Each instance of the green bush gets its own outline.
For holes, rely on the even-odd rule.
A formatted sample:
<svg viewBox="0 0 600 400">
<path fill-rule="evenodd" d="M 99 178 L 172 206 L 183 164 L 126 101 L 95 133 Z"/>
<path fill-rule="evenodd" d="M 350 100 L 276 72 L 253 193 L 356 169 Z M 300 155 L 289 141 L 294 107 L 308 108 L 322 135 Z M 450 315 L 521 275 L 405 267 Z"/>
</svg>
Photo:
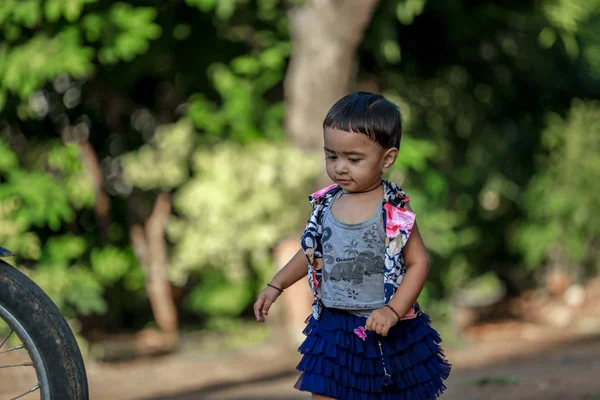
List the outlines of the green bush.
<svg viewBox="0 0 600 400">
<path fill-rule="evenodd" d="M 538 171 L 533 178 L 526 192 L 523 206 L 529 218 L 519 225 L 514 236 L 514 246 L 523 254 L 525 262 L 532 269 L 542 264 L 568 271 L 579 277 L 581 273 L 594 274 L 600 273 L 600 260 L 595 243 L 600 235 L 600 141 L 600 103 L 593 101 L 583 101 L 575 99 L 565 119 L 554 113 L 548 115 L 546 129 L 542 135 L 544 152 L 539 156 Z"/>
</svg>

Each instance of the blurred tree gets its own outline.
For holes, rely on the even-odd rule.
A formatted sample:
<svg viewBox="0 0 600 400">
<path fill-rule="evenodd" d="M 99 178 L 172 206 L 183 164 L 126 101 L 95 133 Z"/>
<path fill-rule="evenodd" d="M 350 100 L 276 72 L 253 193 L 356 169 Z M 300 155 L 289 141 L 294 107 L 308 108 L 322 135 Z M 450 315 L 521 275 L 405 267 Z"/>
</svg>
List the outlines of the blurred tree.
<svg viewBox="0 0 600 400">
<path fill-rule="evenodd" d="M 402 106 L 406 124 L 400 159 L 390 177 L 407 188 L 419 217 L 432 260 L 431 282 L 423 295 L 424 299 L 446 297 L 466 279 L 490 270 L 502 277 L 515 292 L 528 283 L 516 267 L 524 260 L 547 260 L 551 252 L 542 245 L 523 253 L 511 251 L 513 224 L 525 220 L 514 232 L 545 227 L 527 200 L 538 183 L 559 175 L 546 163 L 535 164 L 535 154 L 560 154 L 561 149 L 546 145 L 548 112 L 582 142 L 593 139 L 580 127 L 593 124 L 588 98 L 599 98 L 598 1 L 574 2 L 547 0 L 532 3 L 484 1 L 426 2 L 422 0 L 351 1 L 351 7 L 338 2 L 279 0 L 201 0 L 140 2 L 97 0 L 7 0 L 0 3 L 0 220 L 0 240 L 20 253 L 19 264 L 39 281 L 71 317 L 108 312 L 102 320 L 82 318 L 84 330 L 103 325 L 109 329 L 142 328 L 154 320 L 164 331 L 172 331 L 180 318 L 174 310 L 207 316 L 237 316 L 247 310 L 277 236 L 296 231 L 306 217 L 304 207 L 279 220 L 287 203 L 300 204 L 319 169 L 311 155 L 287 147 L 286 132 L 298 148 L 314 150 L 320 146 L 322 117 L 332 102 L 351 89 L 379 90 Z M 554 213 L 553 205 L 542 205 L 539 211 L 573 230 L 580 215 Z M 277 202 L 265 203 L 251 185 L 263 187 Z M 216 196 L 220 179 L 232 198 Z M 597 233 L 584 230 L 575 242 L 583 243 Z M 591 248 L 588 261 L 571 261 L 588 266 L 598 261 Z M 563 183 L 570 190 L 582 190 L 583 183 Z M 594 156 L 588 141 L 581 159 Z M 248 209 L 235 209 L 241 199 L 248 199 Z M 249 231 L 250 216 L 261 221 Z M 234 235 L 236 251 L 226 251 Z M 578 97 L 586 106 L 571 104 Z M 223 297 L 231 302 L 219 309 Z M 89 287 L 87 296 L 77 290 Z"/>
<path fill-rule="evenodd" d="M 597 183 L 600 177 L 600 104 L 596 102 L 585 102 L 575 99 L 566 118 L 552 112 L 547 118 L 547 127 L 542 134 L 543 152 L 538 163 L 538 170 L 526 192 L 523 204 L 529 218 L 518 228 L 514 244 L 525 256 L 525 262 L 531 269 L 547 263 L 548 267 L 545 275 L 549 278 L 566 273 L 567 284 L 583 280 L 590 275 L 600 274 L 600 261 L 598 257 L 597 241 L 600 234 L 600 222 L 596 211 L 600 205 L 600 188 Z"/>
<path fill-rule="evenodd" d="M 547 12 L 547 8 L 560 3 L 560 19 L 576 21 L 578 28 L 570 31 L 576 41 L 592 46 L 599 42 L 590 35 L 599 25 L 595 17 L 600 9 L 594 0 L 585 5 L 571 2 L 509 3 L 468 1 L 439 3 L 416 1 L 383 2 L 376 12 L 359 51 L 362 66 L 358 79 L 362 87 L 383 92 L 402 106 L 409 141 L 403 141 L 398 168 L 393 175 L 395 180 L 406 185 L 418 214 L 426 243 L 432 252 L 431 282 L 426 288 L 423 298 L 446 296 L 468 279 L 492 270 L 503 279 L 513 295 L 530 283 L 518 267 L 520 260 L 511 250 L 510 224 L 527 216 L 521 210 L 523 190 L 529 183 L 534 165 L 534 155 L 546 122 L 545 115 L 550 109 L 561 115 L 566 114 L 573 96 L 598 98 L 600 87 L 593 73 L 595 67 L 582 53 L 574 54 L 563 45 L 547 46 L 540 39 L 546 29 L 557 30 L 556 23 Z M 416 151 L 428 155 L 424 164 L 408 165 L 414 145 L 412 138 L 425 139 L 429 145 Z"/>
<path fill-rule="evenodd" d="M 86 249 L 85 239 L 66 232 L 61 233 L 61 227 L 72 225 L 77 211 L 90 207 L 93 202 L 93 193 L 86 176 L 78 161 L 77 148 L 73 146 L 65 147 L 59 143 L 51 142 L 42 147 L 31 146 L 37 154 L 25 154 L 34 162 L 20 165 L 18 154 L 9 148 L 5 140 L 0 139 L 0 178 L 3 182 L 0 186 L 0 241 L 19 255 L 17 262 L 21 263 L 21 259 L 38 262 L 36 268 L 31 270 L 31 263 L 24 262 L 24 271 L 46 289 L 68 318 L 72 318 L 80 314 L 86 315 L 95 312 L 106 312 L 106 305 L 102 297 L 102 286 L 100 277 L 94 275 L 85 264 L 80 262 L 79 258 Z M 45 240 L 43 229 L 47 229 L 54 234 L 49 240 Z M 57 190 L 58 182 L 64 190 Z"/>
<path fill-rule="evenodd" d="M 286 132 L 300 148 L 320 151 L 322 147 L 322 122 L 329 108 L 348 91 L 353 84 L 357 64 L 356 51 L 379 0 L 351 0 L 344 2 L 329 2 L 309 0 L 289 10 L 293 50 L 285 80 L 286 118 Z"/>
<path fill-rule="evenodd" d="M 38 170 L 39 180 L 44 179 L 54 198 L 63 198 L 67 218 L 61 220 L 48 213 L 48 222 L 38 221 L 31 234 L 40 239 L 41 255 L 21 251 L 19 244 L 24 240 L 18 231 L 7 232 L 16 243 L 16 249 L 27 265 L 32 261 L 40 260 L 31 272 L 39 283 L 70 316 L 104 313 L 107 309 L 103 291 L 134 275 L 132 251 L 122 240 L 120 223 L 114 223 L 110 214 L 110 197 L 106 190 L 98 149 L 103 157 L 103 135 L 96 135 L 103 129 L 93 122 L 94 101 L 103 99 L 92 92 L 99 87 L 95 76 L 103 65 L 108 67 L 129 60 L 148 50 L 148 42 L 160 35 L 160 28 L 155 22 L 156 10 L 149 7 L 135 7 L 129 4 L 85 0 L 68 2 L 31 0 L 25 3 L 9 1 L 0 5 L 0 30 L 2 37 L 0 71 L 0 108 L 4 108 L 1 120 L 5 125 L 4 138 L 16 152 L 13 164 L 6 174 L 9 183 L 19 168 L 23 169 L 25 178 Z M 43 191 L 41 185 L 34 185 L 20 178 L 22 186 L 13 193 L 11 199 L 28 192 L 45 205 L 51 205 L 49 193 Z M 41 208 L 25 203 L 25 212 L 43 212 Z M 93 205 L 96 224 L 89 220 L 87 209 Z M 75 313 L 67 312 L 65 298 L 75 305 Z M 77 171 L 77 181 L 64 175 L 65 171 Z M 77 252 L 65 251 L 70 242 L 77 243 Z M 117 108 L 120 102 L 118 96 L 112 105 Z M 103 86 L 102 92 L 111 90 Z M 45 250 L 53 254 L 46 257 Z M 48 153 L 50 143 L 54 148 Z M 95 301 L 85 300 L 95 296 Z"/>
<path fill-rule="evenodd" d="M 165 3 L 154 7 L 144 7 L 121 2 L 74 0 L 67 8 L 60 2 L 38 0 L 19 8 L 15 2 L 3 3 L 0 9 L 3 61 L 0 65 L 0 96 L 7 139 L 14 147 L 24 140 L 44 146 L 47 141 L 61 137 L 63 146 L 78 149 L 78 166 L 87 178 L 97 223 L 90 224 L 87 208 L 75 210 L 70 227 L 55 225 L 58 232 L 40 231 L 41 246 L 67 229 L 87 243 L 85 250 L 74 255 L 75 261 L 86 268 L 104 287 L 110 311 L 108 326 L 120 327 L 123 322 L 135 328 L 147 323 L 144 313 L 138 318 L 140 282 L 144 282 L 156 322 L 164 332 L 176 331 L 177 318 L 166 271 L 169 264 L 168 244 L 165 234 L 167 221 L 174 218 L 170 199 L 190 177 L 190 161 L 197 145 L 201 149 L 224 140 L 246 143 L 262 138 L 283 139 L 281 86 L 290 50 L 286 16 L 287 2 L 228 3 L 231 7 L 223 7 L 224 2 Z M 286 231 L 285 220 L 292 225 L 302 223 L 297 214 L 291 213 L 292 218 L 269 218 L 256 238 L 273 230 Z M 253 250 L 249 241 L 239 252 L 241 258 L 250 249 L 253 259 L 263 262 L 276 235 L 270 232 L 267 241 Z M 170 269 L 180 285 L 190 271 L 204 266 L 188 264 Z M 279 159 L 278 142 L 258 148 L 274 163 Z M 283 183 L 280 190 L 294 193 L 306 178 L 297 173 L 289 188 Z M 311 174 L 311 159 L 299 154 L 289 162 L 307 164 L 302 173 Z M 175 204 L 174 210 L 179 222 L 189 224 L 191 232 L 201 226 L 198 222 L 188 223 Z M 257 211 L 275 215 L 273 205 L 257 200 Z M 146 278 L 128 267 L 135 263 L 129 258 L 134 252 Z M 100 267 L 99 262 L 110 262 L 124 269 L 120 275 L 109 274 L 113 266 Z M 28 167 L 22 157 L 16 157 L 9 168 Z M 189 251 L 190 247 L 176 246 L 172 258 L 181 260 L 180 251 Z M 196 310 L 211 314 L 195 300 L 185 302 Z M 133 301 L 123 302 L 123 291 L 134 293 Z M 188 285 L 174 295 L 178 299 L 193 287 Z M 15 243 L 25 238 L 13 231 Z M 203 281 L 203 274 L 196 274 L 193 282 Z M 63 187 L 56 178 L 54 186 L 60 191 Z M 125 315 L 135 316 L 131 321 L 122 321 Z M 107 310 L 105 306 L 96 308 L 95 313 Z M 205 43 L 199 52 L 196 43 Z M 213 236 L 225 245 L 227 240 Z M 51 292 L 44 280 L 41 285 Z"/>
</svg>

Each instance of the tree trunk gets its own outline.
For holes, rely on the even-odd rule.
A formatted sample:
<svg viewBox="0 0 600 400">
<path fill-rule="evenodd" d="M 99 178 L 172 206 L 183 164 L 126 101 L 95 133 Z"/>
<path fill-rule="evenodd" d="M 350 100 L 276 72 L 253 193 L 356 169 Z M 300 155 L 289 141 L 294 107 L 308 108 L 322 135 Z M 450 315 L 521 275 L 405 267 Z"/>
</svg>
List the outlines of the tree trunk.
<svg viewBox="0 0 600 400">
<path fill-rule="evenodd" d="M 340 98 L 347 93 L 353 79 L 356 62 L 356 50 L 370 21 L 378 0 L 309 0 L 301 6 L 291 9 L 289 13 L 293 51 L 284 83 L 286 107 L 286 132 L 299 148 L 309 151 L 322 151 L 323 141 L 322 121 L 330 107 Z M 294 343 L 302 340 L 300 333 L 304 326 L 304 320 L 311 311 L 312 295 L 305 281 L 300 281 L 291 287 L 283 297 L 285 332 Z M 298 240 L 292 241 L 288 239 L 280 242 L 273 253 L 278 269 L 295 255 L 300 246 Z M 316 186 L 323 185 L 330 181 L 322 172 Z"/>
<path fill-rule="evenodd" d="M 289 13 L 293 51 L 284 83 L 284 88 L 287 114 L 286 119 L 286 129 L 289 136 L 300 148 L 308 150 L 322 150 L 322 122 L 329 108 L 349 90 L 355 69 L 356 51 L 379 0 L 312 0 L 299 7 L 293 8 Z"/>
<path fill-rule="evenodd" d="M 108 230 L 111 224 L 110 211 L 110 198 L 104 189 L 102 173 L 95 151 L 88 141 L 86 137 L 82 137 L 77 142 L 81 162 L 84 167 L 89 179 L 92 184 L 94 192 L 94 212 L 98 226 L 100 230 L 101 237 L 104 242 L 108 241 Z"/>
<path fill-rule="evenodd" d="M 168 276 L 167 244 L 165 236 L 166 230 L 166 224 L 171 213 L 171 199 L 168 194 L 162 193 L 157 198 L 152 212 L 145 224 L 144 228 L 138 225 L 133 226 L 130 231 L 131 240 L 136 254 L 146 274 L 146 289 L 154 317 L 159 328 L 168 338 L 167 344 L 172 345 L 176 344 L 178 331 L 177 310 L 173 299 L 171 286 Z"/>
</svg>

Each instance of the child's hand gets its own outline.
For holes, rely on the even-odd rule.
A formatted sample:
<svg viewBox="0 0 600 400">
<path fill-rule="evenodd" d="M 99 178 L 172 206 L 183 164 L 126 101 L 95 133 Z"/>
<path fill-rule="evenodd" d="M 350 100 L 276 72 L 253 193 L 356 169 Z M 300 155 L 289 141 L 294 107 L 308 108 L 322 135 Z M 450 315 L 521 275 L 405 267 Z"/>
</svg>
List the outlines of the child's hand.
<svg viewBox="0 0 600 400">
<path fill-rule="evenodd" d="M 254 304 L 254 311 L 257 322 L 264 322 L 266 317 L 271 306 L 279 296 L 282 293 L 276 289 L 268 286 L 260 292 Z"/>
<path fill-rule="evenodd" d="M 366 322 L 365 326 L 367 330 L 375 332 L 382 336 L 386 336 L 391 328 L 398 323 L 399 319 L 397 315 L 391 309 L 386 306 L 375 310 L 371 313 Z"/>
</svg>

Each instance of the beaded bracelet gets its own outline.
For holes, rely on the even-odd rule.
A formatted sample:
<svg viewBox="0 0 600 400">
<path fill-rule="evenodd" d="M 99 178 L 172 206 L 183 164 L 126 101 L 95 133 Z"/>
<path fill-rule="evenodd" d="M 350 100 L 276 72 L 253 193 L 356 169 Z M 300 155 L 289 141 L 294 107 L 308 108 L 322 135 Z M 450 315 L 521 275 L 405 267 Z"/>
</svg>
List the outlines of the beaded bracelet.
<svg viewBox="0 0 600 400">
<path fill-rule="evenodd" d="M 269 287 L 273 288 L 277 290 L 281 293 L 285 292 L 284 291 L 284 290 L 269 283 L 265 284 Z"/>
<path fill-rule="evenodd" d="M 393 311 L 393 312 L 397 317 L 399 321 L 401 318 L 399 314 L 398 314 L 396 310 L 393 309 L 390 305 L 386 304 L 385 306 L 389 308 L 389 309 Z"/>
</svg>

